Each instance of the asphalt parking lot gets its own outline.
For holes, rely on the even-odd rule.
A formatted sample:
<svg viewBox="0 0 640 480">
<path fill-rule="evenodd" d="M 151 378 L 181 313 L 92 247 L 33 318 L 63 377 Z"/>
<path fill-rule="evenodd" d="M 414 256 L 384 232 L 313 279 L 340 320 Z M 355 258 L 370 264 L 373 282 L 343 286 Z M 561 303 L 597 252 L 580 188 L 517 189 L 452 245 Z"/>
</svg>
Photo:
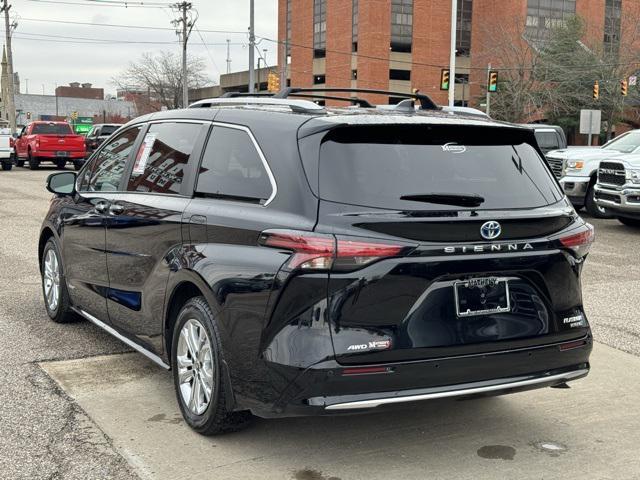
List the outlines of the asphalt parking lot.
<svg viewBox="0 0 640 480">
<path fill-rule="evenodd" d="M 573 384 L 571 389 L 548 389 L 502 397 L 465 401 L 439 401 L 361 416 L 259 420 L 247 431 L 208 439 L 191 432 L 181 420 L 168 373 L 158 369 L 88 322 L 60 326 L 48 321 L 42 301 L 36 254 L 39 226 L 48 207 L 49 194 L 44 190 L 44 178 L 54 170 L 31 171 L 17 168 L 0 174 L 0 373 L 5 383 L 0 392 L 0 479 L 256 478 L 309 480 L 422 478 L 492 479 L 511 478 L 551 479 L 557 478 L 640 479 L 640 324 L 637 313 L 640 296 L 640 233 L 613 221 L 592 220 L 598 234 L 583 275 L 585 304 L 596 340 L 590 377 Z"/>
</svg>

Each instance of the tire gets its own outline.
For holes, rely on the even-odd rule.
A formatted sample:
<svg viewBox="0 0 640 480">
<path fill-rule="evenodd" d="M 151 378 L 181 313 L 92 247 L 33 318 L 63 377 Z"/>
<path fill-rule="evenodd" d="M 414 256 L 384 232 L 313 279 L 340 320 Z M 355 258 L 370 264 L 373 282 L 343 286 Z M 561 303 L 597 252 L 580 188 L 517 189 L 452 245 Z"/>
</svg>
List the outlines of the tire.
<svg viewBox="0 0 640 480">
<path fill-rule="evenodd" d="M 595 200 L 595 184 L 591 184 L 588 189 L 585 199 L 585 209 L 592 217 L 602 219 L 609 219 L 614 217 L 606 211 L 603 207 L 598 206 Z"/>
<path fill-rule="evenodd" d="M 183 417 L 188 425 L 198 433 L 209 436 L 243 429 L 250 421 L 253 415 L 247 411 L 227 411 L 227 401 L 232 394 L 230 388 L 224 380 L 222 350 L 217 325 L 209 305 L 203 297 L 195 297 L 188 300 L 179 312 L 172 335 L 171 363 L 177 400 Z M 188 332 L 192 333 L 191 338 L 197 337 L 196 342 L 188 342 Z M 208 398 L 206 390 L 197 386 L 205 384 L 210 388 Z M 194 366 L 193 357 L 198 360 Z"/>
<path fill-rule="evenodd" d="M 10 171 L 12 169 L 13 165 L 11 162 L 3 162 L 2 165 L 2 170 L 6 171 Z"/>
<path fill-rule="evenodd" d="M 35 157 L 33 157 L 31 151 L 28 151 L 27 161 L 31 170 L 35 170 L 39 168 L 39 160 Z"/>
<path fill-rule="evenodd" d="M 19 167 L 23 167 L 25 163 L 25 160 L 18 157 L 16 153 L 14 153 L 12 157 L 16 166 Z"/>
<path fill-rule="evenodd" d="M 618 221 L 627 226 L 636 228 L 640 228 L 640 219 L 635 219 L 624 217 L 617 217 Z"/>
<path fill-rule="evenodd" d="M 69 323 L 78 320 L 77 315 L 72 311 L 59 250 L 54 239 L 50 238 L 47 242 L 43 251 L 41 262 L 41 272 L 43 296 L 46 310 L 51 320 L 57 323 Z"/>
<path fill-rule="evenodd" d="M 83 166 L 83 164 L 78 162 L 75 162 L 73 163 L 75 171 L 79 171 Z"/>
<path fill-rule="evenodd" d="M 66 163 L 67 163 L 66 160 L 62 159 L 59 159 L 55 162 L 57 169 L 65 169 Z"/>
</svg>

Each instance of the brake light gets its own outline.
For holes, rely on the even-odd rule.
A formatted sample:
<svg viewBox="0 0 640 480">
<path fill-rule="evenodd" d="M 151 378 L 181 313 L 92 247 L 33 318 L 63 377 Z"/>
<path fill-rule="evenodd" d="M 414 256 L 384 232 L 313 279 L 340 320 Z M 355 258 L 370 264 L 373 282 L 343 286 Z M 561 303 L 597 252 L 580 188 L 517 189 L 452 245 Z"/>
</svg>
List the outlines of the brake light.
<svg viewBox="0 0 640 480">
<path fill-rule="evenodd" d="M 572 250 L 579 256 L 583 256 L 587 254 L 595 239 L 595 231 L 593 225 L 586 223 L 586 229 L 576 234 L 572 234 L 559 239 L 563 246 Z"/>
<path fill-rule="evenodd" d="M 260 244 L 267 247 L 280 248 L 294 252 L 287 265 L 291 269 L 318 270 L 353 270 L 361 267 L 383 258 L 399 256 L 410 250 L 414 246 L 355 240 L 340 238 L 336 239 L 333 235 L 285 230 L 269 230 L 262 233 L 259 240 Z"/>
</svg>

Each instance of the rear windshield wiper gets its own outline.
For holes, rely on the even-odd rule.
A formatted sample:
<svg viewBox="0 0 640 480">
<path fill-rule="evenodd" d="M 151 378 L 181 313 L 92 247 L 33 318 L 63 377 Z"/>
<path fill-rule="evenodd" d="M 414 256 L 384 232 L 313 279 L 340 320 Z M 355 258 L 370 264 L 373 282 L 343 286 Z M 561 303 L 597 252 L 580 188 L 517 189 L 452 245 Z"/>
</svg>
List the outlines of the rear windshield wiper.
<svg viewBox="0 0 640 480">
<path fill-rule="evenodd" d="M 447 205 L 466 207 L 478 207 L 485 201 L 484 197 L 477 194 L 437 193 L 429 193 L 425 194 L 416 194 L 404 195 L 399 198 L 402 200 Z"/>
</svg>

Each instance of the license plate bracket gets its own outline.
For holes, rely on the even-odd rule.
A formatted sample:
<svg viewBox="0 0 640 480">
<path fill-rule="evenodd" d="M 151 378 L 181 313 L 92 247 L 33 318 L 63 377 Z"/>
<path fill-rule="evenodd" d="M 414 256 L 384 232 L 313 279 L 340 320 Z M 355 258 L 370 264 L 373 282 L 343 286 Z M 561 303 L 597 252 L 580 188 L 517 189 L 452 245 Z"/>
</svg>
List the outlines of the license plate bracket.
<svg viewBox="0 0 640 480">
<path fill-rule="evenodd" d="M 483 277 L 454 282 L 454 292 L 456 308 L 456 313 L 458 317 L 465 317 L 487 315 L 510 312 L 511 310 L 508 279 L 504 278 L 490 277 Z"/>
</svg>

